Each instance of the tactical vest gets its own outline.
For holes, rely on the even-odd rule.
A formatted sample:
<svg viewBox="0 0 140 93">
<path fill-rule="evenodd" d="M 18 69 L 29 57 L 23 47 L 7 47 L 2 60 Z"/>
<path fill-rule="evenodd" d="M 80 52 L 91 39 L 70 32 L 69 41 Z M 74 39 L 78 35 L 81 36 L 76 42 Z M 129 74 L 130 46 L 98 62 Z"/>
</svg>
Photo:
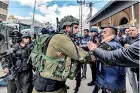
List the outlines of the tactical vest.
<svg viewBox="0 0 140 93">
<path fill-rule="evenodd" d="M 52 73 L 51 69 L 50 71 L 48 70 L 46 71 L 53 74 L 52 77 L 53 75 L 61 78 L 61 80 L 66 81 L 67 78 L 73 79 L 75 76 L 76 71 L 77 67 L 77 63 L 71 61 L 71 58 L 67 56 L 66 57 L 61 59 L 59 58 L 53 58 L 46 56 L 46 52 L 48 47 L 48 45 L 51 39 L 54 35 L 51 36 L 46 34 L 47 35 L 44 35 L 40 36 L 36 42 L 36 44 L 32 52 L 31 51 L 31 55 L 30 55 L 33 62 L 33 64 L 37 69 L 38 72 L 44 73 L 45 62 L 49 63 L 52 64 L 50 63 L 56 64 L 57 67 L 56 67 L 55 71 L 53 71 L 55 73 Z M 76 45 L 75 47 L 77 48 Z"/>
<path fill-rule="evenodd" d="M 15 46 L 18 47 L 17 50 L 16 49 L 12 55 L 14 63 L 14 64 L 16 67 L 18 72 L 21 72 L 29 69 L 29 63 L 31 62 L 29 58 L 29 56 L 31 51 L 31 47 L 20 48 L 20 46 L 18 45 Z"/>
</svg>

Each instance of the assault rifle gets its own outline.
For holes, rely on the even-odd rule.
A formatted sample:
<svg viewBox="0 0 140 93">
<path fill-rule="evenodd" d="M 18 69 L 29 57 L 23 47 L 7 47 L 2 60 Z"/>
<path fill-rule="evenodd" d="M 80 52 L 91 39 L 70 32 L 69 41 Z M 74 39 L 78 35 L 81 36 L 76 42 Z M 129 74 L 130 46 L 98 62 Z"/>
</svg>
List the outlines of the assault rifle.
<svg viewBox="0 0 140 93">
<path fill-rule="evenodd" d="M 11 49 L 6 51 L 2 53 L 0 53 L 0 59 L 2 59 L 2 61 L 0 62 L 4 63 L 5 62 L 7 57 L 8 57 L 9 61 L 7 62 L 10 62 L 11 66 L 9 70 L 8 76 L 6 77 L 8 81 L 9 80 L 14 80 L 16 85 L 17 89 L 16 93 L 22 93 L 21 88 L 19 81 L 17 70 L 20 69 L 16 67 L 13 62 L 12 53 L 17 49 L 12 48 Z"/>
</svg>

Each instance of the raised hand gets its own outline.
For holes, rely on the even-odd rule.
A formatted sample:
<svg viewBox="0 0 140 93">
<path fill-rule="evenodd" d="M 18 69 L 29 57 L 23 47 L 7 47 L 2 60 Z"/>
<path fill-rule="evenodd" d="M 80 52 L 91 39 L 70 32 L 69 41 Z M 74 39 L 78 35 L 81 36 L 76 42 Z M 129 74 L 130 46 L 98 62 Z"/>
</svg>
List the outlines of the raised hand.
<svg viewBox="0 0 140 93">
<path fill-rule="evenodd" d="M 90 51 L 94 51 L 95 48 L 96 50 L 97 46 L 97 45 L 91 42 L 86 43 L 88 44 L 88 47 Z"/>
</svg>

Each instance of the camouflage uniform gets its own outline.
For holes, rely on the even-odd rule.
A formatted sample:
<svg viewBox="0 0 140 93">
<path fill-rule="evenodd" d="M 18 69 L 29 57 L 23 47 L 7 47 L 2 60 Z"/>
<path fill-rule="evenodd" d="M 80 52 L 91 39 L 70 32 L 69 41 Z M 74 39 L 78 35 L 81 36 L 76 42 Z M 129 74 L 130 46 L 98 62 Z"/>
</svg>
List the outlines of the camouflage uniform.
<svg viewBox="0 0 140 93">
<path fill-rule="evenodd" d="M 43 92 L 38 92 L 34 89 L 33 93 L 67 93 L 66 86 L 65 87 L 65 82 L 67 78 L 71 78 L 71 74 L 72 76 L 77 69 L 72 69 L 75 67 L 72 67 L 71 62 L 72 64 L 71 59 L 76 60 L 76 62 L 80 62 L 82 63 L 86 61 L 84 61 L 87 57 L 88 53 L 81 48 L 79 48 L 77 47 L 69 36 L 70 35 L 64 34 L 57 34 L 53 36 L 50 41 L 46 52 L 46 56 L 47 58 L 44 64 L 45 65 L 44 68 L 43 72 L 40 72 L 40 76 L 43 77 L 44 81 L 46 79 L 50 81 L 54 81 L 57 82 L 62 83 L 63 86 L 55 91 L 51 92 L 47 92 L 41 91 Z M 46 89 L 47 85 L 41 85 L 43 86 L 38 85 L 39 88 L 45 87 Z M 41 79 L 38 83 L 42 82 L 43 83 L 45 82 L 42 80 Z M 58 56 L 58 53 L 62 53 L 62 55 L 60 56 Z M 74 72 L 70 71 L 72 70 L 75 70 Z M 59 86 L 55 86 L 56 88 Z M 67 21 L 66 24 L 68 23 Z M 78 50 L 78 55 L 77 53 Z M 35 84 L 37 85 L 37 83 Z M 61 84 L 60 85 L 61 87 Z"/>
</svg>

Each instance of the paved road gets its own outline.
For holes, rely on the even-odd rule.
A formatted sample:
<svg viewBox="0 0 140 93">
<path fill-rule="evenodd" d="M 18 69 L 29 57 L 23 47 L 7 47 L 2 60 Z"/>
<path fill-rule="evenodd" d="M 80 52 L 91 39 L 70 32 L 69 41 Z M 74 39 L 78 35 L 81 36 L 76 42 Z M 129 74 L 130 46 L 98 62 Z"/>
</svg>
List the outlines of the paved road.
<svg viewBox="0 0 140 93">
<path fill-rule="evenodd" d="M 91 71 L 89 66 L 88 65 L 87 74 L 87 79 L 86 80 L 82 80 L 81 84 L 83 85 L 80 87 L 79 93 L 92 93 L 92 91 L 94 87 L 94 86 L 91 87 L 87 86 L 87 82 L 88 84 L 91 80 Z M 68 86 L 69 84 L 71 88 L 68 90 L 68 93 L 74 93 L 74 90 L 73 90 L 75 87 L 75 83 L 76 85 L 75 80 L 69 80 L 66 82 Z M 126 81 L 127 92 L 125 93 L 133 93 L 129 83 L 128 76 L 127 77 L 127 83 Z M 98 92 L 101 93 L 101 91 Z"/>
<path fill-rule="evenodd" d="M 91 78 L 91 73 L 90 68 L 88 65 L 87 74 L 87 79 L 83 80 L 82 79 L 81 86 L 79 92 L 80 93 L 92 93 L 92 91 L 94 87 L 94 86 L 91 87 L 87 86 L 87 83 L 90 82 Z M 74 93 L 74 90 L 73 90 L 75 87 L 75 80 L 67 80 L 66 84 L 70 86 L 70 90 L 69 88 L 68 93 Z M 133 93 L 131 88 L 129 84 L 128 77 L 127 80 L 126 84 L 127 90 L 127 92 L 125 93 Z M 0 93 L 7 93 L 7 91 L 6 87 L 0 87 Z M 3 74 L 1 70 L 0 71 L 0 76 Z M 101 93 L 101 92 L 102 91 L 98 92 Z"/>
</svg>

